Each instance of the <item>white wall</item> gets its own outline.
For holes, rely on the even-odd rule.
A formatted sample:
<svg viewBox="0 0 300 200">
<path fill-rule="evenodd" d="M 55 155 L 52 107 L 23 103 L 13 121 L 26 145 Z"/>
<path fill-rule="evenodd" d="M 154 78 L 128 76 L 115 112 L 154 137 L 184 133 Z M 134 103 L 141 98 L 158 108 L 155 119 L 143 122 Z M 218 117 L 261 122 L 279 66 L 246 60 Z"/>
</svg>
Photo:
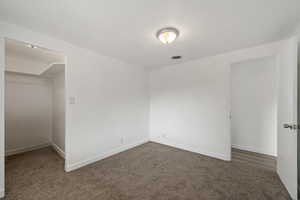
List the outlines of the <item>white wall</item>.
<svg viewBox="0 0 300 200">
<path fill-rule="evenodd" d="M 0 37 L 2 41 L 4 37 L 29 43 L 63 53 L 67 57 L 66 72 L 66 140 L 65 152 L 66 154 L 65 167 L 67 171 L 72 170 L 112 154 L 142 143 L 149 140 L 148 128 L 149 106 L 149 99 L 147 77 L 147 72 L 140 66 L 136 66 L 119 61 L 99 54 L 47 36 L 16 25 L 0 23 Z M 0 187 L 4 185 L 4 174 L 0 173 Z M 4 169 L 3 155 L 1 158 L 0 169 Z M 4 69 L 4 64 L 0 64 L 1 70 L 0 82 Z M 69 104 L 70 97 L 75 98 L 75 104 Z M 0 150 L 4 149 L 4 142 L 0 141 Z M 0 90 L 3 90 L 3 81 L 0 85 Z M 2 49 L 4 44 L 0 42 L 0 49 Z M 1 130 L 0 137 L 5 133 Z M 2 57 L 1 57 L 0 63 L 4 62 Z"/>
<path fill-rule="evenodd" d="M 5 140 L 4 121 L 4 85 L 5 81 L 4 79 L 5 59 L 5 41 L 3 37 L 0 37 L 0 93 L 1 97 L 0 104 L 0 198 L 3 197 L 4 197 L 5 189 L 4 190 L 5 184 L 5 168 L 4 164 L 5 160 Z"/>
<path fill-rule="evenodd" d="M 236 148 L 270 155 L 277 156 L 277 80 L 277 72 L 276 57 L 267 57 L 265 58 L 256 59 L 237 63 L 232 65 L 231 70 L 231 124 L 232 146 Z"/>
<path fill-rule="evenodd" d="M 53 80 L 52 90 L 53 98 L 53 123 L 52 142 L 56 145 L 56 149 L 58 147 L 64 154 L 65 150 L 65 75 L 64 71 L 54 75 Z"/>
<path fill-rule="evenodd" d="M 147 81 L 147 73 L 140 67 L 131 66 L 120 62 L 88 53 L 83 53 L 80 56 L 68 57 L 67 72 L 67 92 L 70 96 L 75 98 L 75 104 L 68 104 L 67 109 L 67 136 L 66 147 L 69 169 L 73 169 L 106 156 L 124 149 L 133 145 L 142 143 L 149 140 L 148 127 L 149 107 Z M 69 149 L 72 153 L 68 153 L 69 144 L 71 149 Z"/>
<path fill-rule="evenodd" d="M 29 74 L 36 75 L 40 74 L 43 69 L 47 67 L 47 64 L 44 63 L 25 56 L 15 55 L 12 53 L 8 53 L 10 54 L 6 54 L 6 71 L 14 72 L 23 73 Z"/>
<path fill-rule="evenodd" d="M 282 32 L 280 33 L 282 38 L 287 38 L 287 39 L 294 36 L 298 36 L 299 39 L 300 35 L 300 23 L 298 23 L 300 22 L 296 23 L 288 27 L 286 27 L 280 31 Z"/>
<path fill-rule="evenodd" d="M 9 155 L 34 147 L 50 144 L 52 133 L 52 88 L 51 81 L 49 80 L 33 76 L 10 73 L 6 73 L 5 78 L 5 146 L 6 154 Z"/>
<path fill-rule="evenodd" d="M 281 41 L 269 44 L 260 46 L 236 51 L 216 56 L 205 58 L 176 65 L 170 66 L 155 70 L 150 73 L 151 96 L 150 119 L 150 134 L 151 140 L 173 146 L 226 160 L 231 160 L 231 154 L 230 119 L 230 89 L 231 85 L 230 76 L 230 68 L 231 64 L 251 59 L 254 59 L 277 55 L 280 49 Z"/>
<path fill-rule="evenodd" d="M 229 81 L 229 68 L 219 66 L 214 63 L 207 63 L 203 64 L 198 61 L 194 62 L 166 68 L 151 72 L 151 138 L 156 141 L 200 153 L 223 159 L 228 159 L 228 145 L 230 138 L 228 134 L 229 126 L 228 110 L 229 106 L 228 100 L 229 90 L 228 85 Z"/>
<path fill-rule="evenodd" d="M 64 63 L 64 55 L 59 52 L 51 51 L 47 49 L 43 48 L 28 48 L 28 44 L 23 42 L 12 40 L 7 39 L 5 42 L 6 45 L 5 48 L 6 53 L 5 58 L 5 62 L 6 64 L 5 69 L 6 71 L 36 75 L 40 75 L 47 71 L 50 66 L 55 63 Z"/>
</svg>

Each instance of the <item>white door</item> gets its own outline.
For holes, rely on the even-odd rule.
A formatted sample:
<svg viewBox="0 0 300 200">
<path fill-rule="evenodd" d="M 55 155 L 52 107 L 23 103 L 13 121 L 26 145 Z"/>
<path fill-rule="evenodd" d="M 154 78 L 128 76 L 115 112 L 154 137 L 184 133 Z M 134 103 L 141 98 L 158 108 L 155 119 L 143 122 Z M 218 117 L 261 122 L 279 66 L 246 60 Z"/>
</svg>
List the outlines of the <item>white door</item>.
<svg viewBox="0 0 300 200">
<path fill-rule="evenodd" d="M 278 112 L 278 150 L 277 171 L 282 181 L 293 199 L 297 199 L 297 129 L 293 126 L 297 124 L 297 59 L 298 37 L 293 37 L 283 42 L 279 56 L 279 89 Z"/>
</svg>

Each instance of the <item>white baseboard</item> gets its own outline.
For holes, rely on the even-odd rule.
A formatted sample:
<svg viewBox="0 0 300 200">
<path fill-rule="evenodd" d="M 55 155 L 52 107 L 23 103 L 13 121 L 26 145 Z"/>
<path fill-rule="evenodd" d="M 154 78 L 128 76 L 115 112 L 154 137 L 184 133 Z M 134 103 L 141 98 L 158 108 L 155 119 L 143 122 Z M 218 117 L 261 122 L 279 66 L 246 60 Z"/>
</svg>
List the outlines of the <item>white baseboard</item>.
<svg viewBox="0 0 300 200">
<path fill-rule="evenodd" d="M 65 167 L 65 171 L 69 172 L 80 168 L 90 164 L 101 160 L 119 153 L 130 149 L 143 144 L 149 142 L 149 139 L 144 139 L 137 142 L 125 145 L 119 147 L 114 149 L 107 152 L 102 153 L 99 155 L 95 157 L 84 160 L 70 165 L 68 165 Z"/>
<path fill-rule="evenodd" d="M 31 151 L 36 150 L 50 146 L 51 146 L 51 143 L 46 143 L 38 145 L 22 148 L 19 148 L 11 150 L 7 150 L 5 153 L 6 156 L 9 156 L 18 154 L 27 152 Z"/>
<path fill-rule="evenodd" d="M 0 198 L 4 198 L 5 194 L 4 189 L 0 189 Z"/>
<path fill-rule="evenodd" d="M 64 159 L 65 159 L 65 153 L 59 146 L 54 143 L 51 144 L 54 150 Z"/>
<path fill-rule="evenodd" d="M 231 156 L 229 152 L 229 155 L 224 154 L 220 153 L 213 152 L 197 148 L 193 147 L 193 146 L 177 142 L 168 140 L 168 141 L 161 139 L 151 139 L 151 141 L 157 143 L 169 146 L 180 149 L 192 152 L 215 158 L 227 161 L 229 161 L 231 160 Z"/>
<path fill-rule="evenodd" d="M 247 151 L 253 152 L 261 154 L 269 155 L 272 156 L 277 157 L 277 155 L 273 153 L 269 152 L 256 149 L 257 148 L 247 147 L 239 145 L 232 144 L 232 146 L 231 144 L 232 148 L 234 148 Z"/>
</svg>

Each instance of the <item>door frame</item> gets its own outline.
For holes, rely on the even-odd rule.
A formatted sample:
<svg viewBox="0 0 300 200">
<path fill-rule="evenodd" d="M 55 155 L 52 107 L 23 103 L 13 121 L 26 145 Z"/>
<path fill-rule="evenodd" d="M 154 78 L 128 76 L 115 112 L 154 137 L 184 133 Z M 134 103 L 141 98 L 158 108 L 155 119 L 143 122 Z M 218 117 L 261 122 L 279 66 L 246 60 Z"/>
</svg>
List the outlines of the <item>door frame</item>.
<svg viewBox="0 0 300 200">
<path fill-rule="evenodd" d="M 270 58 L 274 59 L 274 67 L 276 71 L 276 76 L 274 77 L 275 81 L 275 86 L 277 99 L 276 100 L 276 104 L 278 103 L 278 99 L 279 81 L 279 69 L 280 65 L 279 60 L 279 53 L 271 53 L 273 54 L 266 55 L 262 55 L 255 57 L 248 58 L 234 62 L 231 62 L 229 66 L 230 70 L 230 86 L 229 91 L 230 89 L 229 100 L 230 98 L 229 105 L 230 109 L 229 110 L 229 119 L 230 126 L 229 124 L 230 130 L 230 149 L 232 149 L 232 144 L 233 146 L 232 140 L 233 136 L 232 135 L 232 78 L 232 71 L 233 65 L 244 62 L 257 60 L 259 59 Z M 277 148 L 278 144 L 277 141 L 278 135 L 277 118 L 276 121 L 276 134 L 275 132 L 276 138 L 276 157 L 277 155 Z M 278 115 L 277 110 L 276 112 L 276 118 Z M 245 150 L 247 151 L 251 151 L 250 148 L 249 150 Z M 260 152 L 255 152 L 258 153 L 262 153 Z M 231 154 L 233 153 L 231 152 L 230 152 Z M 275 155 L 270 155 L 273 156 Z"/>
<path fill-rule="evenodd" d="M 5 191 L 6 187 L 5 182 L 5 60 L 6 52 L 5 48 L 6 44 L 6 40 L 13 40 L 25 43 L 29 43 L 20 39 L 11 37 L 1 36 L 0 34 L 0 96 L 0 150 L 0 199 L 4 197 L 5 195 Z M 67 147 L 68 143 L 67 142 L 67 111 L 68 107 L 67 98 L 67 79 L 68 61 L 67 57 L 68 58 L 64 52 L 60 52 L 64 55 L 65 66 L 64 67 L 64 78 L 65 96 L 64 103 L 65 113 L 64 117 L 65 123 L 64 132 L 65 130 L 64 139 L 65 146 L 64 165 L 64 171 L 67 172 L 67 157 L 68 159 Z M 42 46 L 41 47 L 55 52 L 59 52 L 61 51 L 51 49 L 51 48 L 46 47 Z M 1 176 L 3 172 L 3 179 L 1 179 Z M 39 46 L 41 45 L 36 45 Z M 3 165 L 3 170 L 2 168 Z M 3 184 L 3 189 L 2 187 Z"/>
</svg>

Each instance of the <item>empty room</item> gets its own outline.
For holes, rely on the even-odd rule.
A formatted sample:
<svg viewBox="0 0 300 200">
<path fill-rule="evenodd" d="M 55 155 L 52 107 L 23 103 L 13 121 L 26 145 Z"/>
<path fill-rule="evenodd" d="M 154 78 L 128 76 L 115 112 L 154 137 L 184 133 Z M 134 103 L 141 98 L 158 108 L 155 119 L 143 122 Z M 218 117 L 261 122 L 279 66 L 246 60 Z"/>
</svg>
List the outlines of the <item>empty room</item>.
<svg viewBox="0 0 300 200">
<path fill-rule="evenodd" d="M 151 0 L 72 1 L 64 0 L 40 1 L 1 0 L 0 5 L 0 199 L 7 200 L 279 200 L 300 199 L 300 104 L 300 79 L 298 67 L 300 62 L 300 0 L 246 0 L 242 1 L 192 0 L 188 1 L 176 0 Z"/>
</svg>

